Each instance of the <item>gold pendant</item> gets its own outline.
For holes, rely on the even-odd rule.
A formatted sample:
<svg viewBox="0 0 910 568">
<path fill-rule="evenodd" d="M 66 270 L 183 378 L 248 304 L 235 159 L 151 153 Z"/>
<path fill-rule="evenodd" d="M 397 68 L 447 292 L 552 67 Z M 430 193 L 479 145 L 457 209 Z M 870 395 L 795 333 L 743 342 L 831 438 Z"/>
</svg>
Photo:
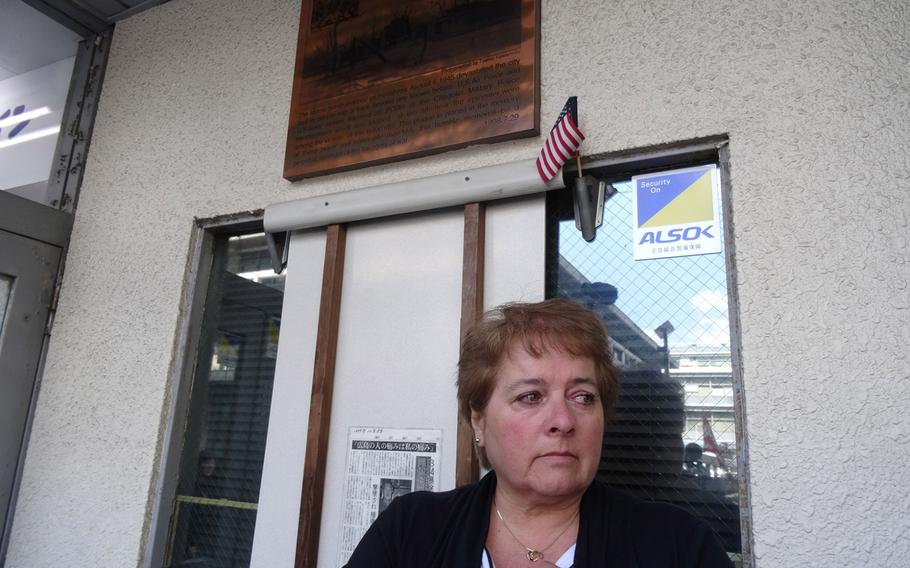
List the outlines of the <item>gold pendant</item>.
<svg viewBox="0 0 910 568">
<path fill-rule="evenodd" d="M 543 553 L 537 550 L 529 549 L 527 554 L 528 560 L 532 562 L 536 562 L 543 558 Z"/>
</svg>

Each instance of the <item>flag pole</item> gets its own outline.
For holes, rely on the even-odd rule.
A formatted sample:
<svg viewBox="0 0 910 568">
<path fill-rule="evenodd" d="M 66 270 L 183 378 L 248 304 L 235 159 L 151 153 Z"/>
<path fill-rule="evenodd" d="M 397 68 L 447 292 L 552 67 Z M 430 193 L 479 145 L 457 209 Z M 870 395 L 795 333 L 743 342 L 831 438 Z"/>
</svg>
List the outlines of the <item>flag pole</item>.
<svg viewBox="0 0 910 568">
<path fill-rule="evenodd" d="M 578 176 L 578 177 L 582 177 L 583 175 L 582 166 L 580 157 L 580 153 L 576 152 L 576 156 L 575 154 L 577 164 Z"/>
</svg>

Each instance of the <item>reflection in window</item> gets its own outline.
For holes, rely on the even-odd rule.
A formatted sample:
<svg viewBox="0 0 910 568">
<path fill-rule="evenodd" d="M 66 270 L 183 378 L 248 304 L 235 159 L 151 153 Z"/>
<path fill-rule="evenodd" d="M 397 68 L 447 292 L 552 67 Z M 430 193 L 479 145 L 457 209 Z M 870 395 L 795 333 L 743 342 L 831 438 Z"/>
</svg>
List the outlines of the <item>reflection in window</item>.
<svg viewBox="0 0 910 568">
<path fill-rule="evenodd" d="M 216 238 L 212 275 L 207 294 L 205 314 L 184 439 L 177 493 L 173 506 L 165 567 L 229 567 L 249 565 L 263 462 L 280 326 L 284 278 L 271 271 L 264 235 L 260 233 Z"/>
<path fill-rule="evenodd" d="M 0 39 L 2 46 L 0 73 L 0 190 L 37 202 L 57 207 L 56 198 L 48 194 L 48 177 L 55 163 L 56 146 L 64 118 L 64 110 L 81 36 L 23 2 L 15 0 L 0 3 Z"/>
<path fill-rule="evenodd" d="M 8 303 L 12 288 L 13 278 L 4 274 L 0 274 L 0 334 L 3 330 L 3 324 L 5 320 L 5 316 Z"/>
<path fill-rule="evenodd" d="M 702 518 L 714 529 L 733 559 L 741 558 L 738 478 L 725 254 L 717 254 L 634 261 L 632 247 L 632 185 L 628 182 L 612 184 L 618 191 L 605 205 L 602 225 L 594 242 L 585 242 L 575 226 L 570 192 L 552 192 L 548 199 L 548 296 L 572 299 L 596 311 L 607 326 L 620 375 L 621 391 L 615 414 L 606 426 L 599 478 L 610 485 L 641 498 L 671 502 Z"/>
</svg>

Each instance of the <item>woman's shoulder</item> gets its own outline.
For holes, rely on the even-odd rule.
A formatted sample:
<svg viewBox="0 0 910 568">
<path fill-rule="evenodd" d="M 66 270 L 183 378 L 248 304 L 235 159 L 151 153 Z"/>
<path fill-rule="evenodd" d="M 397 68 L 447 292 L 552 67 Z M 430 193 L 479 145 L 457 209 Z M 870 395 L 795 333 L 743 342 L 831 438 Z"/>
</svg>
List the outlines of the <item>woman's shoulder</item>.
<svg viewBox="0 0 910 568">
<path fill-rule="evenodd" d="M 388 508 L 395 514 L 402 517 L 427 522 L 449 518 L 453 513 L 476 505 L 478 501 L 486 501 L 485 490 L 482 482 L 440 492 L 420 491 L 398 496 Z"/>
<path fill-rule="evenodd" d="M 469 565 L 479 561 L 488 520 L 489 480 L 443 492 L 415 492 L 396 497 L 386 509 L 381 513 L 360 542 L 350 560 L 349 567 L 363 568 L 374 568 L 378 566 L 423 567 L 431 565 L 430 559 L 435 558 L 457 559 L 447 564 L 455 566 Z"/>
<path fill-rule="evenodd" d="M 708 525 L 685 510 L 669 503 L 641 500 L 595 480 L 589 491 L 584 506 L 592 537 L 599 534 L 608 548 L 624 549 L 626 554 L 637 559 L 641 565 L 662 565 L 695 566 L 726 567 L 731 565 L 716 536 Z"/>
<path fill-rule="evenodd" d="M 643 500 L 611 487 L 599 481 L 595 481 L 593 485 L 597 489 L 596 494 L 601 502 L 600 506 L 601 510 L 610 510 L 614 516 L 620 516 L 630 523 L 641 526 L 649 526 L 673 528 L 688 525 L 696 525 L 700 522 L 688 512 L 670 503 L 655 501 Z"/>
</svg>

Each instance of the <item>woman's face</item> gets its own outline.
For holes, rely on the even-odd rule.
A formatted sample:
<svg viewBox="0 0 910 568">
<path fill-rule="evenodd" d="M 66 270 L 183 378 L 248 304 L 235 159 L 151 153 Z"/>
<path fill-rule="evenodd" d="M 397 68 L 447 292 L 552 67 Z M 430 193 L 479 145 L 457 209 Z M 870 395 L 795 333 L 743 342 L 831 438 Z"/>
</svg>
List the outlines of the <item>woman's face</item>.
<svg viewBox="0 0 910 568">
<path fill-rule="evenodd" d="M 533 357 L 520 346 L 513 345 L 500 364 L 492 394 L 484 412 L 472 412 L 472 425 L 503 490 L 536 501 L 552 501 L 580 495 L 593 480 L 600 460 L 604 422 L 603 409 L 596 386 L 594 362 L 588 358 L 580 358 L 551 349 L 538 358 Z"/>
</svg>

